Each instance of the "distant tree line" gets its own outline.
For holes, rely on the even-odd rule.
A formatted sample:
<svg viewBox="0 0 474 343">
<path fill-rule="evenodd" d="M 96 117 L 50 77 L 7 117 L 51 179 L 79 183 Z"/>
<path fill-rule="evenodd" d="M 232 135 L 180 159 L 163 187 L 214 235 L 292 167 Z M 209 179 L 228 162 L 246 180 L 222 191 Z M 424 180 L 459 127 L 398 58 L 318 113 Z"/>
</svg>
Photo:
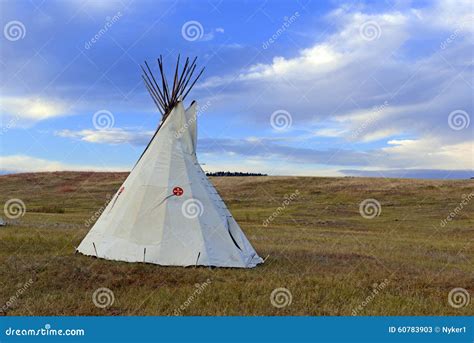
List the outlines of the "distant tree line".
<svg viewBox="0 0 474 343">
<path fill-rule="evenodd" d="M 217 172 L 206 172 L 206 175 L 209 176 L 267 176 L 267 174 L 257 173 L 239 172 L 219 171 Z"/>
</svg>

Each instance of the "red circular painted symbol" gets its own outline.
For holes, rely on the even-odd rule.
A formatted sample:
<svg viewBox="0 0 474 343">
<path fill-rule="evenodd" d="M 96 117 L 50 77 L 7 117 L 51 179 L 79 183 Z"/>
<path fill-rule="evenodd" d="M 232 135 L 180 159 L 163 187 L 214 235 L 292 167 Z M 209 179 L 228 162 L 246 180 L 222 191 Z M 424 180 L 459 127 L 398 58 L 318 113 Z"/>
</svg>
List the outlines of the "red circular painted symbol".
<svg viewBox="0 0 474 343">
<path fill-rule="evenodd" d="M 176 196 L 181 196 L 184 192 L 184 190 L 180 187 L 175 187 L 173 190 L 173 194 Z"/>
</svg>

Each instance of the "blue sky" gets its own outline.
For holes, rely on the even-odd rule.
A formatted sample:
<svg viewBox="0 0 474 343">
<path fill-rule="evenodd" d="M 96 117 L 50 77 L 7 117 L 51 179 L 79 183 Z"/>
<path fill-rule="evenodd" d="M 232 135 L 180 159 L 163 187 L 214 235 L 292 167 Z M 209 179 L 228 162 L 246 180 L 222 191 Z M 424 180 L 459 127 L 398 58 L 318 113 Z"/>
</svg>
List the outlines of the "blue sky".
<svg viewBox="0 0 474 343">
<path fill-rule="evenodd" d="M 208 171 L 225 170 L 262 172 L 274 175 L 311 175 L 334 176 L 352 175 L 460 178 L 474 176 L 473 74 L 474 12 L 470 1 L 411 2 L 267 1 L 37 1 L 1 1 L 0 107 L 1 129 L 0 171 L 7 172 L 66 170 L 130 170 L 159 122 L 159 115 L 141 80 L 139 66 L 145 60 L 153 62 L 161 53 L 171 70 L 178 54 L 198 57 L 199 64 L 206 67 L 205 74 L 187 100 L 196 99 L 200 103 L 198 157 Z"/>
</svg>

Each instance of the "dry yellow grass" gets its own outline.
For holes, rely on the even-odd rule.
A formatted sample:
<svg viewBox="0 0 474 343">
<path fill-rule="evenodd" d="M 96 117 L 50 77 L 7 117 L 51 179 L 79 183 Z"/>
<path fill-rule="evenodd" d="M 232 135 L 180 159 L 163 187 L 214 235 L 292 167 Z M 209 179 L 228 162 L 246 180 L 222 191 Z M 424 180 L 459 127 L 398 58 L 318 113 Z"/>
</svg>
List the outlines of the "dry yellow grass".
<svg viewBox="0 0 474 343">
<path fill-rule="evenodd" d="M 0 205 L 13 198 L 21 199 L 26 204 L 26 214 L 0 231 L 0 313 L 11 315 L 173 315 L 182 306 L 181 315 L 352 315 L 355 309 L 358 315 L 474 315 L 473 304 L 455 308 L 448 304 L 448 292 L 458 286 L 474 294 L 474 198 L 444 227 L 440 222 L 462 202 L 462 196 L 474 192 L 474 181 L 437 181 L 359 178 L 251 177 L 211 178 L 261 257 L 269 256 L 265 264 L 252 270 L 162 267 L 148 264 L 136 264 L 108 261 L 74 254 L 74 249 L 89 230 L 85 224 L 115 191 L 126 176 L 122 173 L 87 173 L 65 172 L 0 176 Z M 359 203 L 370 197 L 381 203 L 381 214 L 372 219 L 364 219 L 359 212 Z M 93 304 L 92 294 L 100 287 L 106 287 L 113 291 L 115 302 L 110 306 L 101 309 Z M 293 297 L 290 305 L 278 309 L 270 303 L 272 290 L 282 287 L 288 289 Z M 283 201 L 297 190 L 299 194 L 286 206 Z M 211 282 L 197 291 L 196 285 L 207 281 Z M 274 219 L 262 225 L 275 212 Z M 24 286 L 31 279 L 33 284 Z"/>
</svg>

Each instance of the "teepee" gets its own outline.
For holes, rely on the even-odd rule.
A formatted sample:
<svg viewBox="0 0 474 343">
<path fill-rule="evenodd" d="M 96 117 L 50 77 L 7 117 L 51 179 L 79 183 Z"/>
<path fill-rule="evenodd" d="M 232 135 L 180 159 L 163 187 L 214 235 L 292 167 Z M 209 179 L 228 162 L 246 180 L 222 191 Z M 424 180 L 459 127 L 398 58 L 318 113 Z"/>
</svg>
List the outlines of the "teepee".
<svg viewBox="0 0 474 343">
<path fill-rule="evenodd" d="M 196 57 L 191 63 L 188 58 L 181 69 L 178 56 L 172 88 L 167 82 L 163 66 L 163 60 L 160 55 L 158 62 L 161 79 L 159 84 L 145 61 L 146 69 L 142 67 L 144 83 L 162 115 L 161 123 L 130 174 L 110 201 L 99 218 L 77 249 L 80 253 L 105 259 L 132 262 L 142 262 L 171 266 L 208 266 L 250 268 L 264 262 L 257 254 L 212 184 L 208 179 L 197 160 L 196 154 L 197 132 L 197 104 L 193 101 L 188 110 L 184 108 L 183 101 L 202 73 L 204 69 L 193 79 L 193 75 L 196 68 Z"/>
</svg>

